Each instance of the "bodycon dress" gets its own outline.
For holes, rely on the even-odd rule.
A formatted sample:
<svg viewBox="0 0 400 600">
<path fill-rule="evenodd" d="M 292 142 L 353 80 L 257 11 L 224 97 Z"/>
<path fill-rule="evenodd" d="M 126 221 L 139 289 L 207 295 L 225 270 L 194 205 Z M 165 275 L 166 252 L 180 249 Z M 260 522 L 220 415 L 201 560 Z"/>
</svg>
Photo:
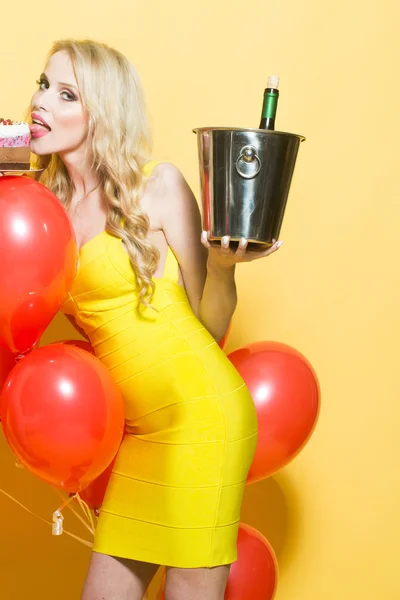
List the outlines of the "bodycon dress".
<svg viewBox="0 0 400 600">
<path fill-rule="evenodd" d="M 167 566 L 186 568 L 209 567 L 231 563 L 237 559 L 236 545 L 243 491 L 257 442 L 257 419 L 252 398 L 240 375 L 210 334 L 194 315 L 185 290 L 178 283 L 179 267 L 173 251 L 169 248 L 163 277 L 154 279 L 156 286 L 151 308 L 138 309 L 138 291 L 135 274 L 121 239 L 103 231 L 81 248 L 79 268 L 62 310 L 73 317 L 89 338 L 96 355 L 109 369 L 124 398 L 126 424 L 124 437 L 114 465 L 98 521 L 93 550 L 100 553 Z M 148 163 L 145 172 L 147 176 L 155 163 Z"/>
</svg>

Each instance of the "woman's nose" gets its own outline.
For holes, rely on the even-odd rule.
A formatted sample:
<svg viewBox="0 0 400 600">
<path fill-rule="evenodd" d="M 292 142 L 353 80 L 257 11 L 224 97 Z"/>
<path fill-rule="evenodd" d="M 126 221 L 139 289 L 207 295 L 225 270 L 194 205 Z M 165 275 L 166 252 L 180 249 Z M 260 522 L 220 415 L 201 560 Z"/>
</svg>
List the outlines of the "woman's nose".
<svg viewBox="0 0 400 600">
<path fill-rule="evenodd" d="M 50 98 L 44 94 L 42 94 L 38 100 L 37 103 L 39 111 L 40 110 L 46 111 L 46 113 L 49 109 L 50 103 Z"/>
<path fill-rule="evenodd" d="M 47 112 L 48 112 L 51 104 L 51 94 L 49 94 L 49 90 L 42 90 L 40 94 L 38 94 L 34 100 L 33 104 L 35 109 L 40 110 Z"/>
</svg>

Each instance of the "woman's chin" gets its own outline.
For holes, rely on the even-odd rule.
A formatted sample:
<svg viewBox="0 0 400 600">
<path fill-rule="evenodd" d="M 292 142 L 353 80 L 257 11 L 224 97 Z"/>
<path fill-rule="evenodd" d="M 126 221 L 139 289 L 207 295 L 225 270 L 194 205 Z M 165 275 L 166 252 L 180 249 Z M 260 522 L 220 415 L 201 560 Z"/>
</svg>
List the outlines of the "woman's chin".
<svg viewBox="0 0 400 600">
<path fill-rule="evenodd" d="M 32 153 L 36 154 L 38 156 L 43 156 L 48 155 L 54 153 L 53 148 L 52 148 L 47 144 L 39 138 L 38 140 L 34 139 L 31 139 L 30 145 L 30 149 Z"/>
</svg>

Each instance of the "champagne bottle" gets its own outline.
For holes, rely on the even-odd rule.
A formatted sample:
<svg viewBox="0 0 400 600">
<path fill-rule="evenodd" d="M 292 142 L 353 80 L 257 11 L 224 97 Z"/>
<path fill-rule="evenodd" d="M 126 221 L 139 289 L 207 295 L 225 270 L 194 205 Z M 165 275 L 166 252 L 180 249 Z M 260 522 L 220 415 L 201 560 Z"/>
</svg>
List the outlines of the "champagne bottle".
<svg viewBox="0 0 400 600">
<path fill-rule="evenodd" d="M 279 93 L 278 87 L 279 85 L 279 76 L 269 76 L 266 88 L 264 92 L 264 97 L 261 118 L 259 129 L 274 130 L 275 128 L 275 122 Z"/>
</svg>

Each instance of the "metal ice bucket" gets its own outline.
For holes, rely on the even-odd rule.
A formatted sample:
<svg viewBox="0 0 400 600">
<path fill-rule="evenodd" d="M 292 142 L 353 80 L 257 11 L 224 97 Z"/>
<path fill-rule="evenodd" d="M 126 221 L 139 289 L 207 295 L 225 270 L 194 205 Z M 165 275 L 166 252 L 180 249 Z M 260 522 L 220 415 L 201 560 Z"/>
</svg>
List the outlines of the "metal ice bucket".
<svg viewBox="0 0 400 600">
<path fill-rule="evenodd" d="M 269 130 L 211 127 L 193 129 L 197 133 L 200 177 L 203 211 L 203 228 L 209 232 L 210 240 L 219 240 L 228 234 L 234 242 L 244 237 L 254 244 L 262 244 L 271 245 L 273 239 L 278 239 L 283 219 L 299 146 L 306 139 L 300 135 Z"/>
</svg>

